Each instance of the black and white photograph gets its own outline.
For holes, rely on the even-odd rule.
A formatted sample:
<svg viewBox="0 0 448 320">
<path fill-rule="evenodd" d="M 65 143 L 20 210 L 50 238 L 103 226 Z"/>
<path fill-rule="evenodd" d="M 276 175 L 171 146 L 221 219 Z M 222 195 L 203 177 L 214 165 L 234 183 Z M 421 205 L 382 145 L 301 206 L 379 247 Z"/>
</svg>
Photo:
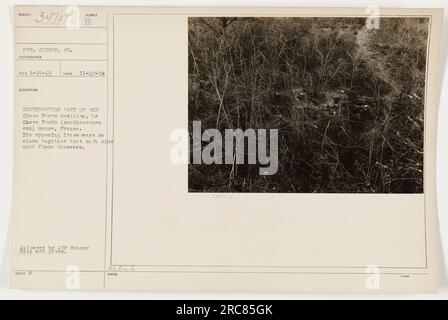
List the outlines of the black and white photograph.
<svg viewBox="0 0 448 320">
<path fill-rule="evenodd" d="M 0 1 L 0 43 L 1 121 L 0 206 L 0 300 L 128 300 L 172 300 L 149 308 L 167 319 L 264 318 L 284 319 L 300 310 L 294 300 L 448 299 L 448 218 L 448 89 L 448 2 L 403 0 L 346 2 L 308 1 L 177 2 L 163 4 L 148 0 L 129 5 L 103 0 L 94 5 L 58 0 L 46 5 L 34 0 L 25 5 L 16 0 Z"/>
<path fill-rule="evenodd" d="M 429 19 L 424 17 L 383 17 L 376 22 L 365 17 L 190 17 L 188 21 L 188 124 L 190 135 L 190 159 L 188 169 L 188 192 L 311 193 L 398 193 L 402 194 L 423 193 L 425 98 Z"/>
</svg>

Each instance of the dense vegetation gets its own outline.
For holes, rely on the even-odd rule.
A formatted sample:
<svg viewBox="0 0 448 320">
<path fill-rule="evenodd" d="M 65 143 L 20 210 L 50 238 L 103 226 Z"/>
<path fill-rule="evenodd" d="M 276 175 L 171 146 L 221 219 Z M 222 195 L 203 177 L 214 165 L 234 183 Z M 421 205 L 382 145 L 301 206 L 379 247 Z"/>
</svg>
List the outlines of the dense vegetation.
<svg viewBox="0 0 448 320">
<path fill-rule="evenodd" d="M 428 20 L 423 18 L 381 18 L 380 30 L 367 29 L 363 18 L 189 18 L 189 124 L 199 119 L 205 128 L 254 128 L 279 129 L 279 166 L 277 174 L 272 176 L 259 176 L 257 165 L 189 165 L 189 190 L 213 192 L 312 192 L 423 193 L 423 152 L 425 79 Z"/>
</svg>

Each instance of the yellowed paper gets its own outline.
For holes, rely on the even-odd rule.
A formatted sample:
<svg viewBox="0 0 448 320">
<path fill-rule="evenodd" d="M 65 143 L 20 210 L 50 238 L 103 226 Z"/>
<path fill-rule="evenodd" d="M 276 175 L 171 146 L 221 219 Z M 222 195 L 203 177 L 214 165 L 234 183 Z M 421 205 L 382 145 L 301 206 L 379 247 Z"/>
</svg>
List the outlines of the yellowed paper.
<svg viewBox="0 0 448 320">
<path fill-rule="evenodd" d="M 15 27 L 15 144 L 12 267 L 11 286 L 15 288 L 63 289 L 342 292 L 434 292 L 437 288 L 435 169 L 438 63 L 442 11 L 437 9 L 341 8 L 177 8 L 147 7 L 62 7 L 16 6 L 14 11 Z M 271 158 L 269 175 L 267 163 L 237 164 L 236 153 L 230 155 L 231 164 L 178 163 L 182 133 L 199 120 L 215 133 L 227 129 L 278 129 L 278 159 Z M 380 30 L 396 24 L 397 39 L 415 48 L 409 53 Z M 360 89 L 366 80 L 376 86 L 374 99 Z M 380 77 L 361 81 L 358 67 Z M 391 53 L 412 65 L 389 64 Z M 400 75 L 401 70 L 416 70 L 413 82 Z M 366 45 L 381 35 L 385 40 Z M 262 150 L 261 140 L 255 140 L 257 150 Z M 404 105 L 410 112 L 394 111 Z M 292 52 L 305 47 L 303 55 Z M 273 83 L 281 77 L 289 81 Z"/>
</svg>

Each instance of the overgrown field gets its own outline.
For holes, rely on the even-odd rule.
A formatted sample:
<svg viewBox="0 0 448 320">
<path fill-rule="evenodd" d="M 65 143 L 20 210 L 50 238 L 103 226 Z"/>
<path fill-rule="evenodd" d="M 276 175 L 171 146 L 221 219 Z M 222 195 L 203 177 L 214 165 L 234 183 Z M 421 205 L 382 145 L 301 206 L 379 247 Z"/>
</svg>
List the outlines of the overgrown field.
<svg viewBox="0 0 448 320">
<path fill-rule="evenodd" d="M 209 165 L 203 164 L 189 165 L 189 192 L 266 192 L 335 193 L 423 193 L 423 156 L 425 79 L 428 30 L 428 20 L 423 18 L 382 18 L 379 30 L 367 29 L 364 18 L 189 18 L 189 127 L 194 120 L 202 121 L 203 128 L 279 129 L 279 159 L 278 172 L 271 176 L 259 176 L 257 165 Z"/>
</svg>

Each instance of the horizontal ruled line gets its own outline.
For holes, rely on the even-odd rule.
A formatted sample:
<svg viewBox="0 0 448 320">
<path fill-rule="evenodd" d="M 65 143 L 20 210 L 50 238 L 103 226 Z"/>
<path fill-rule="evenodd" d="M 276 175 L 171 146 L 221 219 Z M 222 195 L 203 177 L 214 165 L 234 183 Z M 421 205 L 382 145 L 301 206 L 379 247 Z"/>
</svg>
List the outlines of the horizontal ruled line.
<svg viewBox="0 0 448 320">
<path fill-rule="evenodd" d="M 107 43 L 103 43 L 93 42 L 92 43 L 86 42 L 17 42 L 14 44 L 19 45 L 24 45 L 28 44 L 33 45 L 42 45 L 40 44 L 49 45 L 107 45 Z"/>
<path fill-rule="evenodd" d="M 94 61 L 107 62 L 107 59 L 42 59 L 24 58 L 18 58 L 15 60 L 20 61 Z"/>
<path fill-rule="evenodd" d="M 88 26 L 90 27 L 84 26 L 75 27 L 59 26 L 15 26 L 15 28 L 33 28 L 52 29 L 107 29 L 107 27 L 105 25 L 104 27 L 100 26 Z"/>
</svg>

